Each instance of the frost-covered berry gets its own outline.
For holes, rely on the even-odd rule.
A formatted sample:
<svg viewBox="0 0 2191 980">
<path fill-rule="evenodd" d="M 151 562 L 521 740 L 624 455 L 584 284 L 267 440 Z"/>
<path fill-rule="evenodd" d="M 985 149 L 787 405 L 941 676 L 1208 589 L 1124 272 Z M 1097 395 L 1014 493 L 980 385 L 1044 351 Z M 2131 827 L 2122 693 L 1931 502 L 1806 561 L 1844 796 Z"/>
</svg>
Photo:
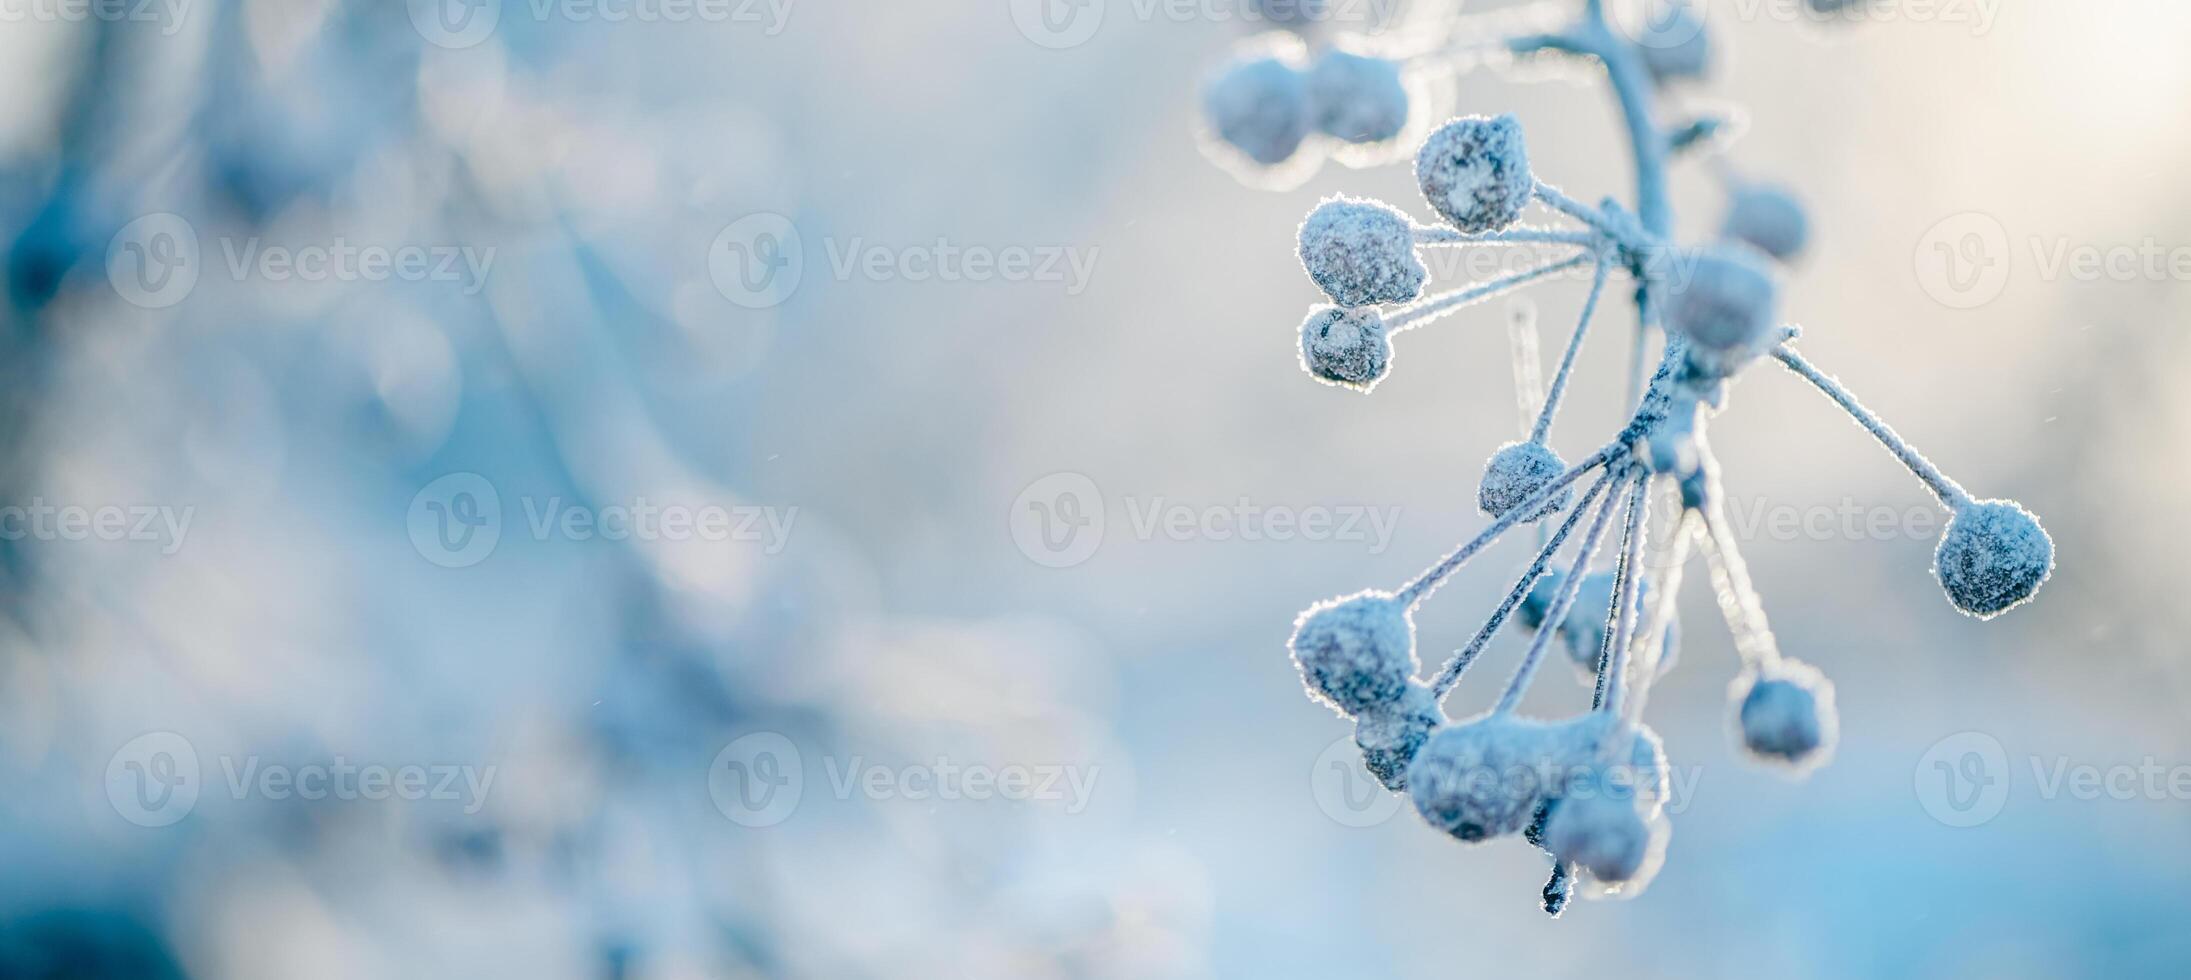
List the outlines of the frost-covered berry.
<svg viewBox="0 0 2191 980">
<path fill-rule="evenodd" d="M 1209 124 L 1218 137 L 1260 165 L 1272 166 L 1290 158 L 1310 132 L 1309 90 L 1302 73 L 1275 57 L 1237 61 L 1223 68 L 1208 84 L 1204 93 L 1204 108 Z"/>
<path fill-rule="evenodd" d="M 1550 753 L 1555 757 L 1571 761 L 1577 771 L 1606 769 L 1625 786 L 1632 787 L 1638 795 L 1662 800 L 1666 794 L 1667 773 L 1661 738 L 1647 725 L 1629 722 L 1615 715 L 1594 711 L 1550 725 Z M 1613 765 L 1602 760 L 1615 760 Z"/>
<path fill-rule="evenodd" d="M 1617 576 L 1610 571 L 1587 574 L 1578 588 L 1576 597 L 1560 629 L 1568 656 L 1573 665 L 1587 676 L 1594 677 L 1604 645 L 1606 621 L 1612 607 Z M 1643 598 L 1640 605 L 1649 607 L 1648 583 L 1644 582 L 1640 594 Z"/>
<path fill-rule="evenodd" d="M 1407 302 L 1420 296 L 1427 271 L 1416 250 L 1412 222 L 1398 210 L 1374 201 L 1334 197 L 1321 202 L 1302 223 L 1298 233 L 1298 255 L 1314 282 L 1340 307 L 1354 307 Z"/>
<path fill-rule="evenodd" d="M 1935 571 L 1954 607 L 1982 619 L 1991 618 L 2030 599 L 2054 568 L 2053 542 L 2036 517 L 2012 500 L 1986 500 L 1961 506 L 1950 521 L 1936 552 Z"/>
<path fill-rule="evenodd" d="M 1549 569 L 1537 581 L 1516 611 L 1516 617 L 1527 629 L 1536 630 L 1542 628 L 1552 603 L 1562 588 L 1566 573 L 1556 568 Z"/>
<path fill-rule="evenodd" d="M 1744 671 L 1734 682 L 1729 693 L 1736 706 L 1736 721 L 1744 748 L 1757 759 L 1808 770 L 1830 758 L 1839 727 L 1832 682 L 1812 666 L 1789 658 Z"/>
<path fill-rule="evenodd" d="M 1663 807 L 1669 795 L 1670 776 L 1662 740 L 1653 729 L 1639 723 L 1632 727 L 1632 750 L 1629 757 L 1630 779 L 1646 818 L 1655 818 Z"/>
<path fill-rule="evenodd" d="M 1613 571 L 1588 574 L 1579 587 L 1576 597 L 1558 631 L 1568 658 L 1582 680 L 1594 682 L 1606 641 L 1606 628 L 1617 582 Z M 1663 674 L 1673 661 L 1678 637 L 1678 620 L 1669 620 L 1661 644 L 1662 653 L 1656 666 L 1658 674 Z M 1652 606 L 1650 580 L 1639 582 L 1637 626 L 1640 630 L 1644 616 Z M 1526 626 L 1530 624 L 1529 600 L 1525 600 L 1522 617 Z M 1542 604 L 1533 617 L 1541 622 L 1544 613 Z M 1531 599 L 1537 598 L 1533 589 Z"/>
<path fill-rule="evenodd" d="M 1408 790 L 1418 812 L 1428 823 L 1469 844 L 1519 832 L 1528 826 L 1543 801 L 1556 795 L 1565 765 L 1551 751 L 1559 742 L 1550 725 L 1543 722 L 1494 713 L 1437 730 L 1419 750 L 1406 775 Z"/>
<path fill-rule="evenodd" d="M 1398 62 L 1334 49 L 1327 49 L 1306 73 L 1311 119 L 1316 130 L 1350 143 L 1376 143 L 1393 139 L 1405 129 L 1409 110 L 1409 99 Z"/>
<path fill-rule="evenodd" d="M 1577 780 L 1568 793 L 1552 810 L 1543 832 L 1543 846 L 1562 862 L 1576 865 L 1601 882 L 1625 882 L 1636 876 L 1648 861 L 1652 832 L 1632 787 L 1622 786 L 1607 773 L 1596 772 Z"/>
<path fill-rule="evenodd" d="M 1392 349 L 1382 317 L 1374 307 L 1351 309 L 1319 305 L 1311 311 L 1301 328 L 1301 360 L 1305 369 L 1324 382 L 1363 391 L 1371 389 L 1389 371 Z"/>
<path fill-rule="evenodd" d="M 1549 447 L 1534 441 L 1516 441 L 1503 446 L 1488 459 L 1479 487 L 1478 502 L 1483 513 L 1495 518 L 1501 518 L 1565 474 L 1568 465 Z M 1569 505 L 1571 492 L 1563 490 L 1525 516 L 1524 521 L 1536 521 Z"/>
<path fill-rule="evenodd" d="M 1400 702 L 1418 665 L 1414 648 L 1413 625 L 1406 605 L 1389 593 L 1372 590 L 1316 604 L 1299 616 L 1289 647 L 1312 697 L 1350 716 Z"/>
<path fill-rule="evenodd" d="M 1671 394 L 1664 418 L 1649 429 L 1641 459 L 1653 472 L 1682 479 L 1698 472 L 1702 459 L 1702 450 L 1697 438 L 1697 431 L 1703 411 L 1702 401 L 1677 386 Z"/>
<path fill-rule="evenodd" d="M 1365 767 L 1388 789 L 1400 792 L 1406 788 L 1406 773 L 1409 765 L 1433 730 L 1444 724 L 1446 720 L 1434 694 L 1425 684 L 1410 680 L 1399 701 L 1370 708 L 1358 717 L 1355 739 L 1364 754 Z"/>
<path fill-rule="evenodd" d="M 1660 265 L 1658 271 L 1668 276 L 1666 316 L 1669 326 L 1683 334 L 1692 343 L 1692 362 L 1707 373 L 1727 374 L 1766 349 L 1776 339 L 1778 287 L 1764 257 L 1748 245 L 1729 243 L 1709 247 Z"/>
<path fill-rule="evenodd" d="M 1778 260 L 1789 261 L 1801 253 L 1808 243 L 1809 227 L 1807 215 L 1799 200 L 1787 189 L 1773 185 L 1744 183 L 1732 190 L 1727 214 L 1722 227 L 1723 237 L 1748 243 Z"/>
<path fill-rule="evenodd" d="M 1520 123 L 1512 114 L 1495 117 L 1475 116 L 1451 120 L 1430 136 L 1417 155 L 1416 175 L 1420 189 L 1432 208 L 1462 232 L 1477 233 L 1498 230 L 1516 222 L 1535 191 L 1535 180 L 1530 169 Z"/>
<path fill-rule="evenodd" d="M 1640 31 L 1637 45 L 1646 67 L 1660 84 L 1676 80 L 1702 78 L 1708 73 L 1710 62 L 1710 42 L 1704 22 L 1686 3 L 1657 3 L 1651 5 L 1654 9 Z"/>
</svg>

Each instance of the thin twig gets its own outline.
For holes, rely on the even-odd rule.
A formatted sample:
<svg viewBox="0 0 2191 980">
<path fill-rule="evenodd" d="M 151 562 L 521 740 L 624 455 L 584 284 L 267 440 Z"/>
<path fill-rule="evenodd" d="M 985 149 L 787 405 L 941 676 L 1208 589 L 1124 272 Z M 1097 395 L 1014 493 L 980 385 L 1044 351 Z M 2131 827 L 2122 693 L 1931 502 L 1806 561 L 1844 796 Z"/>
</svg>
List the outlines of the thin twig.
<svg viewBox="0 0 2191 980">
<path fill-rule="evenodd" d="M 1490 544 L 1581 476 L 1616 459 L 1624 459 L 1627 452 L 1625 445 L 1613 444 L 1596 451 L 1510 510 L 1472 540 L 1462 545 L 1401 589 L 1395 597 L 1411 609 L 1448 576 L 1484 547 Z"/>
<path fill-rule="evenodd" d="M 1791 370 L 1804 378 L 1837 403 L 1923 482 L 1945 506 L 1952 510 L 1959 510 L 1973 501 L 1970 495 L 1958 484 L 1948 477 L 1886 423 L 1862 404 L 1853 393 L 1832 376 L 1825 374 L 1791 347 L 1783 344 L 1772 349 L 1773 356 Z"/>
<path fill-rule="evenodd" d="M 1540 628 L 1494 709 L 1494 714 L 1510 714 L 1525 694 L 1543 659 L 1552 637 L 1558 632 L 1556 624 L 1562 622 L 1575 600 L 1597 547 L 1604 537 L 1619 498 L 1617 494 L 1608 494 L 1599 505 L 1589 530 L 1585 533 L 1578 556 L 1546 614 L 1544 627 Z M 1625 478 L 1624 474 L 1615 476 L 1615 487 Z"/>
<path fill-rule="evenodd" d="M 1609 471 L 1600 476 L 1577 501 L 1548 542 L 1542 545 L 1532 562 L 1498 608 L 1472 639 L 1445 664 L 1432 685 L 1433 694 L 1441 699 L 1450 691 L 1544 574 L 1552 559 L 1596 498 L 1613 480 L 1614 474 Z"/>
</svg>

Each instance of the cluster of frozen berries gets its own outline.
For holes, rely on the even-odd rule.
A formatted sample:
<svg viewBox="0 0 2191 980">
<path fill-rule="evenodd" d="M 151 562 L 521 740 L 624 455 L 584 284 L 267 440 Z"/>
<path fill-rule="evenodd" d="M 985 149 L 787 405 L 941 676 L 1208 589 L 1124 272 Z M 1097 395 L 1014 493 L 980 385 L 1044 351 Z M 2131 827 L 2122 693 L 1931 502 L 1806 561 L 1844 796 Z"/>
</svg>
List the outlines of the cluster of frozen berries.
<svg viewBox="0 0 2191 980">
<path fill-rule="evenodd" d="M 1640 715 L 1650 685 L 1672 662 L 1676 596 L 1691 547 L 1701 550 L 1743 666 L 1729 691 L 1733 731 L 1748 755 L 1800 775 L 1830 758 L 1838 731 L 1834 687 L 1815 667 L 1781 655 L 1727 521 L 1706 422 L 1725 405 L 1730 377 L 1769 356 L 1828 395 L 1917 475 L 1953 514 L 1936 552 L 1935 573 L 1955 609 L 1987 619 L 2029 600 L 2053 570 L 2053 544 L 2034 516 L 2012 501 L 1974 499 L 1792 346 L 1799 332 L 1779 319 L 1779 260 L 1795 256 L 1808 236 L 1802 208 L 1783 190 L 1732 179 L 1732 203 L 1717 242 L 1681 248 L 1666 239 L 1662 200 L 1649 192 L 1673 140 L 1627 98 L 1632 125 L 1652 138 L 1637 154 L 1646 189 L 1637 209 L 1580 203 L 1534 176 L 1520 124 L 1513 116 L 1455 118 L 1427 137 L 1415 159 L 1416 184 L 1440 223 L 1426 226 L 1383 202 L 1336 197 L 1323 201 L 1300 225 L 1301 264 L 1331 302 L 1312 309 L 1298 335 L 1303 368 L 1324 383 L 1367 392 L 1392 370 L 1392 335 L 1564 271 L 1589 269 L 1590 293 L 1527 438 L 1499 447 L 1488 460 L 1475 497 L 1492 524 L 1396 591 L 1369 590 L 1315 604 L 1297 620 L 1290 648 L 1311 697 L 1352 719 L 1367 769 L 1389 790 L 1407 793 L 1426 822 L 1469 844 L 1520 834 L 1554 860 L 1544 905 L 1556 915 L 1580 883 L 1592 895 L 1634 894 L 1656 871 L 1668 837 L 1663 749 Z M 1640 326 L 1664 331 L 1662 359 L 1612 439 L 1570 464 L 1547 437 L 1591 321 L 1615 274 L 1633 282 Z M 1429 681 L 1421 680 L 1412 613 L 1452 572 L 1516 526 L 1546 524 L 1535 557 L 1480 628 Z M 1534 633 L 1520 664 L 1490 711 L 1449 721 L 1440 704 L 1510 617 Z M 1514 246 L 1552 252 L 1540 266 L 1427 296 L 1423 248 Z M 1590 710 L 1556 722 L 1525 718 L 1515 711 L 1555 639 L 1593 687 Z M 1615 36 L 1595 3 L 1582 26 L 1539 44 L 1604 60 L 1616 85 L 1639 76 L 1664 84 L 1644 45 Z M 1653 491 L 1680 504 L 1648 563 Z M 1556 217 L 1555 227 L 1521 223 L 1533 203 Z M 1613 543 L 1610 569 L 1593 565 L 1606 542 Z M 1553 566 L 1572 537 L 1577 544 L 1564 569 Z"/>
<path fill-rule="evenodd" d="M 1203 91 L 1204 115 L 1213 152 L 1237 174 L 1269 183 L 1288 183 L 1286 175 L 1304 176 L 1336 148 L 1350 148 L 1355 155 L 1383 152 L 1399 144 L 1420 101 L 1411 90 L 1412 82 L 1404 62 L 1370 53 L 1348 39 L 1321 45 L 1314 51 L 1291 35 L 1276 34 L 1250 40 L 1208 79 Z"/>
</svg>

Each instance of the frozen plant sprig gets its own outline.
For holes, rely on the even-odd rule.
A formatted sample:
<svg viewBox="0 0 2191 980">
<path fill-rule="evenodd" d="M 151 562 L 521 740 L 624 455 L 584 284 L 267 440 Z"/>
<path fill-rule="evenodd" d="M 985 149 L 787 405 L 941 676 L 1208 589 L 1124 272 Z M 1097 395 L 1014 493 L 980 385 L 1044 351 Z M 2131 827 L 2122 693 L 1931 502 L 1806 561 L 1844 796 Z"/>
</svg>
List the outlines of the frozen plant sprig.
<svg viewBox="0 0 2191 980">
<path fill-rule="evenodd" d="M 1392 335 L 1584 265 L 1593 269 L 1581 316 L 1526 439 L 1497 449 L 1477 490 L 1491 524 L 1402 586 L 1318 603 L 1299 618 L 1289 647 L 1312 697 L 1355 719 L 1366 765 L 1388 789 L 1407 793 L 1424 821 L 1471 845 L 1520 834 L 1553 859 L 1543 906 L 1557 916 L 1573 894 L 1633 896 L 1658 870 L 1666 838 L 1662 749 L 1640 720 L 1650 687 L 1670 661 L 1682 567 L 1696 544 L 1741 662 L 1728 702 L 1736 738 L 1748 755 L 1798 777 L 1830 759 L 1839 728 L 1833 685 L 1816 667 L 1782 655 L 1726 515 L 1706 423 L 1725 406 L 1729 379 L 1768 354 L 1826 395 L 1915 475 L 1952 514 L 1933 569 L 1954 608 L 1987 619 L 2030 600 L 2053 570 L 2052 539 L 2020 504 L 1974 498 L 1794 346 L 1799 330 L 1781 325 L 1779 272 L 1770 259 L 1792 256 L 1802 236 L 1732 221 L 1722 241 L 1696 249 L 1674 246 L 1665 177 L 1679 133 L 1659 125 L 1651 96 L 1654 74 L 1639 46 L 1609 31 L 1601 3 L 1592 1 L 1575 27 L 1513 40 L 1514 50 L 1585 58 L 1602 66 L 1624 113 L 1637 176 L 1636 205 L 1582 203 L 1536 177 L 1518 121 L 1510 116 L 1457 118 L 1431 135 L 1417 155 L 1418 186 L 1441 225 L 1420 225 L 1389 204 L 1340 197 L 1324 201 L 1300 228 L 1299 254 L 1312 279 L 1334 303 L 1313 310 L 1300 335 L 1303 366 L 1320 381 L 1367 391 L 1390 373 Z M 1548 438 L 1590 325 L 1615 274 L 1630 281 L 1641 330 L 1665 335 L 1656 372 L 1636 382 L 1632 413 L 1603 445 L 1566 465 Z M 1426 683 L 1420 680 L 1413 612 L 1455 572 L 1516 526 L 1564 514 L 1483 625 Z M 1518 273 L 1425 296 L 1421 248 L 1516 245 L 1570 252 Z M 1510 617 L 1535 633 L 1491 710 L 1455 723 L 1439 707 Z M 1555 637 L 1563 637 L 1594 684 L 1589 709 L 1561 720 L 1525 718 L 1519 708 Z M 1657 563 L 1646 562 L 1653 490 L 1678 496 L 1681 506 Z M 1530 205 L 1549 211 L 1556 225 L 1522 224 Z M 1601 553 L 1614 556 L 1609 571 L 1592 570 Z"/>
</svg>

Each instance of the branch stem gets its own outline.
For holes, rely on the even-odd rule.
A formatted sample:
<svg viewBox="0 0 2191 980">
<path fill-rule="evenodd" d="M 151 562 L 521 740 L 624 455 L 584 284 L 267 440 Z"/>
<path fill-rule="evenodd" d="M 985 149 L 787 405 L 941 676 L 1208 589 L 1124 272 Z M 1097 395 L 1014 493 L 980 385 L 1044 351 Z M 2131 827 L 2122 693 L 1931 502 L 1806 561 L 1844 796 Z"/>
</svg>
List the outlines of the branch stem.
<svg viewBox="0 0 2191 980">
<path fill-rule="evenodd" d="M 1617 459 L 1624 459 L 1627 452 L 1626 446 L 1615 444 L 1601 448 L 1513 508 L 1473 539 L 1463 544 L 1401 589 L 1395 596 L 1409 608 L 1413 608 L 1455 570 L 1476 554 L 1583 475 Z"/>
<path fill-rule="evenodd" d="M 1608 494 L 1598 507 L 1589 529 L 1585 534 L 1577 557 L 1547 611 L 1543 626 L 1539 630 L 1492 712 L 1497 715 L 1510 714 L 1522 699 L 1542 662 L 1547 648 L 1576 599 L 1595 552 L 1604 537 L 1619 499 L 1618 494 Z M 1615 476 L 1616 489 L 1627 477 L 1625 471 Z"/>
<path fill-rule="evenodd" d="M 1417 327 L 1471 304 L 1521 286 L 1580 266 L 1593 260 L 1593 254 L 1585 253 L 1574 257 L 1503 277 L 1477 285 L 1426 298 L 1388 314 L 1384 320 L 1389 334 Z"/>
<path fill-rule="evenodd" d="M 1628 499 L 1623 534 L 1623 550 L 1616 576 L 1614 600 L 1605 632 L 1609 646 L 1601 650 L 1598 687 L 1592 708 L 1616 715 L 1620 712 L 1636 622 L 1638 618 L 1642 579 L 1640 567 L 1646 529 L 1645 496 L 1652 480 L 1647 475 L 1637 479 Z"/>
<path fill-rule="evenodd" d="M 1580 349 L 1583 344 L 1606 285 L 1612 263 L 1602 253 L 1597 256 L 1597 263 L 1592 284 L 1581 313 L 1579 322 L 1566 348 L 1531 434 L 1532 442 L 1545 443 L 1567 387 Z"/>
<path fill-rule="evenodd" d="M 1737 650 L 1746 666 L 1758 668 L 1779 661 L 1777 645 L 1736 540 L 1725 518 L 1723 498 L 1716 475 L 1716 463 L 1706 462 L 1712 473 L 1708 504 L 1703 513 L 1706 534 L 1702 538 L 1718 605 L 1735 641 Z"/>
<path fill-rule="evenodd" d="M 1948 477 L 1886 423 L 1862 404 L 1853 393 L 1832 376 L 1823 372 L 1791 347 L 1783 344 L 1772 349 L 1773 356 L 1789 369 L 1807 380 L 1838 404 L 1924 483 L 1945 506 L 1952 510 L 1959 510 L 1973 501 L 1970 495 L 1958 484 Z"/>
<path fill-rule="evenodd" d="M 1433 695 L 1442 699 L 1458 682 L 1461 676 L 1476 659 L 1546 571 L 1553 557 L 1589 509 L 1592 502 L 1613 481 L 1613 474 L 1609 471 L 1600 476 L 1582 495 L 1550 538 L 1539 550 L 1532 562 L 1498 608 L 1471 640 L 1446 663 L 1432 685 Z"/>
</svg>

